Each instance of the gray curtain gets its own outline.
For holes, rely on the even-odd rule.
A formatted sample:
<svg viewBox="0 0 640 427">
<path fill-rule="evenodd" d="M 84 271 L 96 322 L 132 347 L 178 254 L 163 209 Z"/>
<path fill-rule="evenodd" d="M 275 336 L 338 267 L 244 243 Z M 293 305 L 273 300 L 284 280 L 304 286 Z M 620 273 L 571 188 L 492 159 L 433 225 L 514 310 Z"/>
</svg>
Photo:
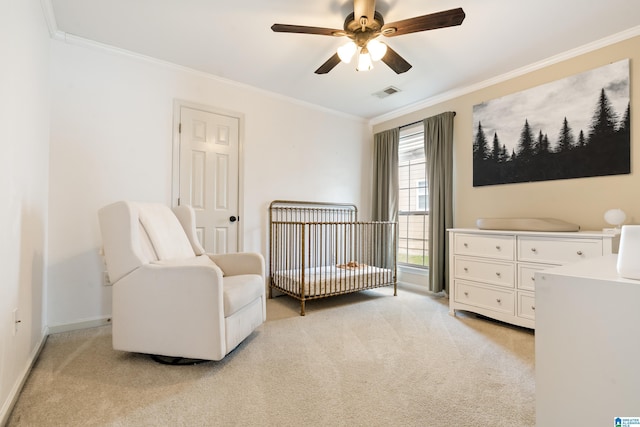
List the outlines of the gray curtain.
<svg viewBox="0 0 640 427">
<path fill-rule="evenodd" d="M 372 219 L 375 221 L 397 221 L 398 213 L 398 188 L 399 184 L 398 177 L 398 159 L 399 129 L 395 128 L 375 134 L 374 139 L 373 191 L 373 196 Z"/>
<path fill-rule="evenodd" d="M 449 267 L 447 229 L 452 228 L 453 224 L 452 182 L 453 176 L 453 120 L 456 112 L 447 112 L 424 120 L 424 132 L 425 154 L 427 161 L 428 195 L 429 207 L 429 237 L 428 241 L 429 261 L 429 289 L 433 292 L 448 291 L 448 285 Z"/>
<path fill-rule="evenodd" d="M 372 220 L 377 221 L 391 221 L 397 223 L 399 203 L 398 153 L 399 141 L 399 128 L 394 128 L 374 135 L 373 195 L 372 200 Z M 376 236 L 376 245 L 372 245 L 374 265 L 385 268 L 395 268 L 396 264 L 397 242 L 396 247 L 391 243 L 396 241 L 396 236 L 386 227 L 381 229 L 381 234 Z"/>
</svg>

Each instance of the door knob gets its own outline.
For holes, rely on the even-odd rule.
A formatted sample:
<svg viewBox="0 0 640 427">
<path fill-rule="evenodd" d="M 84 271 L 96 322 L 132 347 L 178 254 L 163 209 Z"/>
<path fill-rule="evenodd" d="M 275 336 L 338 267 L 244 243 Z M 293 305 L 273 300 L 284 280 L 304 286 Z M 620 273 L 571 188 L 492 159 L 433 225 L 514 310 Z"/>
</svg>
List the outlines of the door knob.
<svg viewBox="0 0 640 427">
<path fill-rule="evenodd" d="M 235 217 L 237 216 L 230 216 L 229 220 L 231 221 L 229 222 L 233 222 L 232 223 L 236 221 L 238 218 Z"/>
</svg>

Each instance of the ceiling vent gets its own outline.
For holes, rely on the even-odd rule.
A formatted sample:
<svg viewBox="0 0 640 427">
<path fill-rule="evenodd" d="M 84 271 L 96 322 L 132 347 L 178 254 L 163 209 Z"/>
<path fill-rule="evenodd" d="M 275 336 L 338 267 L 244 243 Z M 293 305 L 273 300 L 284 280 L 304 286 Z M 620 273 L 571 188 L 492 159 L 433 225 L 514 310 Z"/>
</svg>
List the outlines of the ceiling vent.
<svg viewBox="0 0 640 427">
<path fill-rule="evenodd" d="M 372 94 L 378 98 L 382 99 L 394 94 L 400 92 L 400 89 L 397 88 L 392 86 L 390 86 L 378 92 Z"/>
</svg>

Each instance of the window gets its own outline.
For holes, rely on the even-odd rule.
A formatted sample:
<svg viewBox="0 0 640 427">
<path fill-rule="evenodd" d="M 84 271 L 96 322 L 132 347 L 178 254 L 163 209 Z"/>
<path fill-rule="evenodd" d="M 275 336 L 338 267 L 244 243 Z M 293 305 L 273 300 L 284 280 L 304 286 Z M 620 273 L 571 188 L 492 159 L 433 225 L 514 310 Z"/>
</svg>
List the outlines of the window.
<svg viewBox="0 0 640 427">
<path fill-rule="evenodd" d="M 418 180 L 416 184 L 416 202 L 417 210 L 426 210 L 426 206 L 428 202 L 427 195 L 426 180 Z"/>
<path fill-rule="evenodd" d="M 399 176 L 399 240 L 398 263 L 423 268 L 428 267 L 428 187 L 426 173 L 426 161 L 424 149 L 424 132 L 423 123 L 400 129 L 399 142 L 399 164 L 398 168 Z"/>
</svg>

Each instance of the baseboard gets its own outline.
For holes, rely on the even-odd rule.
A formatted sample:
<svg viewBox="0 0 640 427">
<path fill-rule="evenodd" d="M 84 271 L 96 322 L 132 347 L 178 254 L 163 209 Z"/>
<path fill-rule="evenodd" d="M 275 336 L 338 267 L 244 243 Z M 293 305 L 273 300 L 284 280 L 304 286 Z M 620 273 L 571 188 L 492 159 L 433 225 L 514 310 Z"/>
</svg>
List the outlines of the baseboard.
<svg viewBox="0 0 640 427">
<path fill-rule="evenodd" d="M 7 423 L 10 415 L 17 401 L 21 391 L 33 367 L 41 352 L 48 337 L 47 329 L 45 328 L 42 333 L 42 336 L 39 344 L 34 349 L 30 355 L 28 362 L 23 371 L 16 381 L 7 399 L 0 410 L 0 426 L 5 426 Z"/>
<path fill-rule="evenodd" d="M 429 284 L 429 270 L 422 268 L 418 268 L 405 265 L 399 265 L 398 268 L 398 282 L 413 284 L 419 286 L 423 286 L 428 288 Z"/>
<path fill-rule="evenodd" d="M 432 292 L 425 286 L 412 283 L 398 281 L 398 289 L 404 289 L 411 292 L 433 297 L 448 297 L 445 291 L 438 292 L 436 293 Z"/>
<path fill-rule="evenodd" d="M 105 317 L 101 317 L 81 320 L 75 322 L 63 324 L 53 325 L 49 325 L 48 330 L 49 334 L 61 333 L 75 330 L 84 329 L 102 326 L 111 324 L 111 319 L 110 315 Z"/>
<path fill-rule="evenodd" d="M 428 288 L 424 286 L 411 283 L 398 281 L 398 287 L 399 289 L 403 289 L 411 292 L 416 293 L 427 295 L 429 295 L 430 294 Z"/>
</svg>

